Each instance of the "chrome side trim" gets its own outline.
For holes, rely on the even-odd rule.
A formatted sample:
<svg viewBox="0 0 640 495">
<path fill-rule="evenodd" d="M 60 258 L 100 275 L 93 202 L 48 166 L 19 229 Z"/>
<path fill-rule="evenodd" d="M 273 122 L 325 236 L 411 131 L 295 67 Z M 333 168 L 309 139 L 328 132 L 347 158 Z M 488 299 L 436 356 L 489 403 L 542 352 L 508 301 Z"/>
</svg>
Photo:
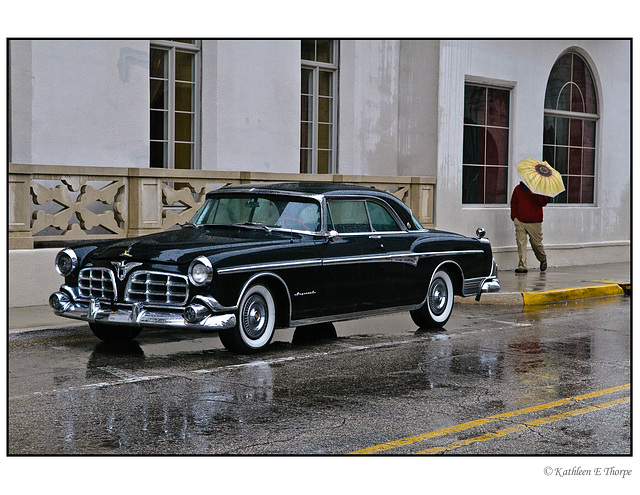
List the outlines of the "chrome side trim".
<svg viewBox="0 0 640 495">
<path fill-rule="evenodd" d="M 286 261 L 274 263 L 263 263 L 248 265 L 242 265 L 234 267 L 222 268 L 217 270 L 218 274 L 223 274 L 242 273 L 246 272 L 279 269 L 302 268 L 318 266 L 322 266 L 322 260 L 318 259 L 307 259 L 309 260 Z"/>
<path fill-rule="evenodd" d="M 351 263 L 397 261 L 410 263 L 416 265 L 420 259 L 431 257 L 444 256 L 469 255 L 481 254 L 485 251 L 479 250 L 470 250 L 466 251 L 448 251 L 417 253 L 409 252 L 379 255 L 353 256 L 318 259 L 312 259 L 293 261 L 286 261 L 274 263 L 264 263 L 223 268 L 218 269 L 218 274 L 222 274 L 241 273 L 254 271 L 295 268 L 302 268 L 346 264 Z"/>
</svg>

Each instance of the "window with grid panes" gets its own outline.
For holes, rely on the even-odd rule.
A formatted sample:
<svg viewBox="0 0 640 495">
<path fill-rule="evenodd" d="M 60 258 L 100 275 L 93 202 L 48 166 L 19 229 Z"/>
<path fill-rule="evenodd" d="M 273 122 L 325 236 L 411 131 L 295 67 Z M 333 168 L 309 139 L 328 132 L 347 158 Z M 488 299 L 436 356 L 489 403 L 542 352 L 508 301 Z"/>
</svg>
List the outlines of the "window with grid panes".
<svg viewBox="0 0 640 495">
<path fill-rule="evenodd" d="M 200 45 L 196 40 L 177 39 L 152 42 L 150 50 L 150 166 L 161 168 L 190 169 L 196 168 L 198 163 L 198 124 L 199 92 L 198 83 Z"/>
<path fill-rule="evenodd" d="M 305 173 L 334 173 L 336 169 L 336 97 L 338 62 L 337 47 L 337 41 L 329 40 L 301 40 L 301 55 L 302 61 L 301 84 L 300 172 Z"/>
<path fill-rule="evenodd" d="M 552 69 L 547 84 L 545 99 L 543 147 L 543 159 L 561 173 L 566 189 L 553 199 L 553 203 L 593 204 L 595 184 L 596 128 L 598 113 L 596 91 L 589 67 L 583 58 L 575 53 L 566 53 L 557 60 Z"/>
<path fill-rule="evenodd" d="M 466 84 L 464 98 L 463 161 L 463 183 L 462 200 L 463 204 L 505 204 L 507 200 L 507 190 L 509 138 L 509 113 L 510 91 L 506 89 Z"/>
</svg>

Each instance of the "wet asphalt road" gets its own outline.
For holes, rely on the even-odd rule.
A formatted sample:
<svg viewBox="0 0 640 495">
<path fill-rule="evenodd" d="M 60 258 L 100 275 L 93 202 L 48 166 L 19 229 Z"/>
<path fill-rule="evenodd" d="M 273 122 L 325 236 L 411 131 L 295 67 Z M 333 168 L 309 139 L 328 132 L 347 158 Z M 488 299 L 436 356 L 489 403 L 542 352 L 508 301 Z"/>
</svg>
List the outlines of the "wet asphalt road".
<svg viewBox="0 0 640 495">
<path fill-rule="evenodd" d="M 335 455 L 356 452 L 364 454 L 543 455 L 630 454 L 630 299 L 624 296 L 525 310 L 520 307 L 456 305 L 452 318 L 443 331 L 429 332 L 417 329 L 407 313 L 336 324 L 337 337 L 328 334 L 315 338 L 300 331 L 280 330 L 268 351 L 254 356 L 236 356 L 224 350 L 215 334 L 144 331 L 133 344 L 114 347 L 97 341 L 85 326 L 68 334 L 29 333 L 9 339 L 8 454 L 236 454 Z"/>
</svg>

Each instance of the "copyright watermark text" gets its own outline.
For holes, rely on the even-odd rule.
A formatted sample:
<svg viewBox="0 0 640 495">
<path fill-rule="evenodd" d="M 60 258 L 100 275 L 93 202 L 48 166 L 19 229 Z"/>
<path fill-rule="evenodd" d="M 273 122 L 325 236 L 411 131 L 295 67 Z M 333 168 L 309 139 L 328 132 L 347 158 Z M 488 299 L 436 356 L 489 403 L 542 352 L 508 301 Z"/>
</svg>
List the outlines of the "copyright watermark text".
<svg viewBox="0 0 640 495">
<path fill-rule="evenodd" d="M 561 467 L 554 467 L 548 466 L 544 468 L 544 475 L 551 477 L 572 477 L 593 476 L 616 477 L 623 478 L 630 477 L 632 473 L 632 469 L 626 469 L 618 468 L 614 466 L 606 467 L 584 468 L 580 466 L 574 466 L 569 468 Z"/>
</svg>

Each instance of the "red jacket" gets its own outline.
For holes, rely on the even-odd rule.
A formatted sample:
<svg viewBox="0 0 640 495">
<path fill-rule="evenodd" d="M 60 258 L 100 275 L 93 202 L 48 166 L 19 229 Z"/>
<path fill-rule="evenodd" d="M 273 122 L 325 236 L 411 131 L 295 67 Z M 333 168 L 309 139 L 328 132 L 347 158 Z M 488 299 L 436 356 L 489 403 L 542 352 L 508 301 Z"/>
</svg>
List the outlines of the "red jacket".
<svg viewBox="0 0 640 495">
<path fill-rule="evenodd" d="M 543 222 L 543 212 L 542 208 L 548 204 L 548 197 L 533 193 L 521 182 L 514 190 L 511 199 L 511 219 L 518 218 L 521 222 L 530 223 Z"/>
</svg>

